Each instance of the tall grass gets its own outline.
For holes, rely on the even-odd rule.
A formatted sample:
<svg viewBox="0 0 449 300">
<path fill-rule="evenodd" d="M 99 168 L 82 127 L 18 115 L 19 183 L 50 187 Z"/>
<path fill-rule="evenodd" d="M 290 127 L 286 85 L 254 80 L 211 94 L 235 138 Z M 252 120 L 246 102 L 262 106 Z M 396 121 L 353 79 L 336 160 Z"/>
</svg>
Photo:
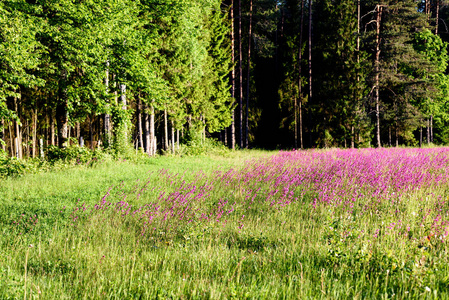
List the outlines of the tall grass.
<svg viewBox="0 0 449 300">
<path fill-rule="evenodd" d="M 247 161 L 248 156 L 221 158 L 167 158 L 160 160 L 149 160 L 146 164 L 126 162 L 102 165 L 92 169 L 72 169 L 69 174 L 64 172 L 40 174 L 4 182 L 0 190 L 4 199 L 0 245 L 0 298 L 84 299 L 223 298 L 330 298 L 335 299 L 360 298 L 447 298 L 449 280 L 447 250 L 449 224 L 447 199 L 449 155 L 449 148 L 427 149 L 387 149 L 308 151 L 280 152 L 270 156 L 265 153 L 254 153 L 261 157 Z M 50 178 L 62 184 L 50 186 L 43 183 Z M 49 194 L 54 196 L 39 200 Z"/>
</svg>

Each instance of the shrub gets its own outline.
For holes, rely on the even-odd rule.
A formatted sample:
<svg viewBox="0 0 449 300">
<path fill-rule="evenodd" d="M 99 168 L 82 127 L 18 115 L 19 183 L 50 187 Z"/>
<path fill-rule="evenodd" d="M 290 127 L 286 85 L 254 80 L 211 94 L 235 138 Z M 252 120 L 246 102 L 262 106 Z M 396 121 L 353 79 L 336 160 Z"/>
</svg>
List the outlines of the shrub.
<svg viewBox="0 0 449 300">
<path fill-rule="evenodd" d="M 24 174 L 29 168 L 27 162 L 22 160 L 20 160 L 15 157 L 9 157 L 7 153 L 4 151 L 0 149 L 0 178 L 20 176 Z"/>
</svg>

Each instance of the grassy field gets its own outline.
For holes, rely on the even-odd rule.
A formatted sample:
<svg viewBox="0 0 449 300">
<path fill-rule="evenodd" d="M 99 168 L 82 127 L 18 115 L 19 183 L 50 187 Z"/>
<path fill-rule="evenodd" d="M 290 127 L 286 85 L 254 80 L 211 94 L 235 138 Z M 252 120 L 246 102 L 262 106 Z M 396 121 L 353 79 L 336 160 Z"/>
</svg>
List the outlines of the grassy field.
<svg viewBox="0 0 449 300">
<path fill-rule="evenodd" d="M 162 157 L 136 162 L 129 161 L 109 162 L 89 168 L 81 166 L 55 172 L 40 173 L 2 181 L 0 185 L 0 231 L 0 299 L 223 299 L 228 298 L 281 299 L 426 299 L 449 299 L 449 265 L 447 241 L 449 233 L 449 174 L 449 148 L 429 149 L 384 149 L 277 152 L 247 151 L 231 154 L 227 157 Z"/>
</svg>

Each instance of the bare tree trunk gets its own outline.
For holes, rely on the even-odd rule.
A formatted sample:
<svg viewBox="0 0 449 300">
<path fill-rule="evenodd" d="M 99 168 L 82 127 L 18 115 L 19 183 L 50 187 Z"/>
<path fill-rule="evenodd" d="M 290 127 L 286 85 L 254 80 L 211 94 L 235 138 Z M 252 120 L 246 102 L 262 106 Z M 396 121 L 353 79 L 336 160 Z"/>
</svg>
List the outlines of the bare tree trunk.
<svg viewBox="0 0 449 300">
<path fill-rule="evenodd" d="M 151 149 L 150 138 L 150 126 L 149 121 L 148 106 L 146 105 L 145 104 L 143 116 L 144 120 L 144 141 L 143 139 L 144 145 L 144 150 L 148 155 L 152 155 L 150 153 Z"/>
<path fill-rule="evenodd" d="M 419 145 L 420 149 L 422 147 L 423 139 L 423 131 L 422 124 L 420 124 L 420 132 Z M 422 119 L 420 119 L 420 123 L 422 123 Z"/>
<path fill-rule="evenodd" d="M 2 150 L 5 151 L 6 151 L 6 147 L 5 134 L 5 127 L 4 129 L 5 124 L 4 120 L 2 117 L 0 125 L 1 127 L 0 136 L 1 134 L 0 138 L 3 142 L 2 143 Z"/>
<path fill-rule="evenodd" d="M 53 147 L 55 144 L 55 126 L 53 117 L 51 118 L 50 119 L 50 143 Z"/>
<path fill-rule="evenodd" d="M 17 139 L 17 149 L 18 147 L 17 156 L 18 158 L 22 158 L 22 134 L 19 121 L 17 120 L 14 121 L 15 125 L 15 135 Z M 18 118 L 20 118 L 19 104 L 18 101 L 17 97 L 14 97 L 14 109 Z"/>
<path fill-rule="evenodd" d="M 89 117 L 89 125 L 90 141 L 90 146 L 91 150 L 94 150 L 94 142 L 93 129 L 94 119 L 91 114 Z"/>
<path fill-rule="evenodd" d="M 76 122 L 76 133 L 77 131 L 76 136 L 77 140 L 79 141 L 79 140 L 81 136 L 81 131 L 80 122 Z"/>
<path fill-rule="evenodd" d="M 14 152 L 13 131 L 11 124 L 10 122 L 8 126 L 9 131 L 10 147 L 11 152 L 10 150 L 10 152 L 12 157 L 14 156 Z"/>
<path fill-rule="evenodd" d="M 150 151 L 149 155 L 153 156 L 156 154 L 157 150 L 157 146 L 155 132 L 155 110 L 153 104 L 152 104 L 150 108 L 150 148 L 149 146 Z"/>
<path fill-rule="evenodd" d="M 176 138 L 177 147 L 178 152 L 180 149 L 180 131 L 178 128 L 176 131 L 177 139 Z"/>
<path fill-rule="evenodd" d="M 313 100 L 313 95 L 312 90 L 313 92 L 312 77 L 312 38 L 313 28 L 312 30 L 313 20 L 312 9 L 313 1 L 309 0 L 309 22 L 308 43 L 308 48 L 309 52 L 308 55 L 309 87 L 309 110 L 308 114 L 309 124 L 309 139 L 310 147 L 312 147 L 312 132 L 311 107 Z"/>
<path fill-rule="evenodd" d="M 124 84 L 120 84 L 120 101 L 122 105 L 122 109 L 125 110 L 127 110 L 127 106 L 126 91 L 126 85 Z M 127 143 L 128 137 L 128 132 L 127 123 L 125 123 L 124 126 L 124 143 Z"/>
<path fill-rule="evenodd" d="M 427 119 L 426 124 L 427 122 L 427 133 L 426 137 L 427 141 L 427 144 L 430 144 L 430 119 Z"/>
<path fill-rule="evenodd" d="M 360 58 L 360 25 L 361 13 L 360 0 L 357 0 L 357 39 L 356 43 L 357 59 L 357 80 L 356 99 L 357 103 L 356 114 L 352 115 L 356 120 L 356 115 L 359 109 L 359 103 L 360 93 L 359 95 L 360 87 L 360 74 L 359 70 Z M 354 148 L 355 144 L 355 129 L 353 124 L 351 127 L 351 148 Z M 358 125 L 358 128 L 357 132 L 360 132 L 360 128 Z M 359 138 L 360 140 L 360 136 L 359 134 Z"/>
<path fill-rule="evenodd" d="M 234 2 L 235 1 L 231 0 L 231 8 L 230 12 L 231 24 L 231 63 L 233 67 L 232 66 L 231 75 L 231 96 L 234 100 L 235 98 L 235 64 L 234 66 L 235 60 L 235 33 L 234 26 L 235 22 L 234 15 Z M 235 150 L 235 145 L 236 141 L 235 136 L 235 108 L 232 113 L 231 119 L 231 148 Z"/>
<path fill-rule="evenodd" d="M 382 6 L 377 4 L 376 9 L 376 45 L 375 68 L 375 99 L 376 121 L 376 137 L 377 147 L 381 147 L 380 134 L 380 110 L 379 105 L 380 107 L 379 100 L 379 77 L 380 67 L 379 69 L 380 61 L 380 26 L 382 10 Z"/>
<path fill-rule="evenodd" d="M 142 105 L 140 97 L 138 99 L 137 109 L 138 133 L 138 139 L 140 146 L 142 152 L 144 152 L 143 134 L 142 117 Z"/>
<path fill-rule="evenodd" d="M 252 0 L 250 0 L 250 11 L 249 28 L 248 49 L 248 62 L 247 69 L 248 67 L 247 74 L 247 87 L 246 108 L 246 114 L 245 135 L 245 148 L 248 148 L 249 144 L 249 108 L 250 86 L 250 79 L 251 57 L 251 51 L 252 29 L 252 20 L 253 4 Z"/>
<path fill-rule="evenodd" d="M 241 0 L 238 0 L 238 18 L 239 30 L 238 34 L 239 54 L 239 147 L 243 149 L 243 89 L 242 58 L 243 60 L 242 53 L 242 17 Z"/>
<path fill-rule="evenodd" d="M 355 146 L 355 130 L 354 126 L 351 126 L 351 148 L 354 148 Z"/>
<path fill-rule="evenodd" d="M 174 155 L 175 151 L 175 131 L 173 122 L 171 122 L 171 144 L 172 152 Z"/>
<path fill-rule="evenodd" d="M 430 115 L 430 142 L 433 143 L 433 117 L 434 116 Z"/>
<path fill-rule="evenodd" d="M 56 107 L 56 117 L 58 133 L 58 147 L 62 148 L 67 146 L 68 132 L 68 123 L 69 119 L 68 112 L 68 104 L 66 83 L 67 79 L 67 72 L 63 69 L 59 83 L 58 98 L 58 103 Z"/>
<path fill-rule="evenodd" d="M 104 131 L 105 135 L 104 142 L 104 147 L 106 148 L 110 147 L 111 143 L 111 117 L 109 113 L 110 103 L 106 104 L 106 112 L 104 116 Z M 105 86 L 106 94 L 110 93 L 109 92 L 109 60 L 107 60 L 106 63 L 106 67 L 105 78 L 104 83 L 105 81 Z M 106 101 L 109 102 L 109 100 Z"/>
<path fill-rule="evenodd" d="M 299 111 L 299 132 L 300 146 L 302 150 L 304 148 L 303 143 L 303 133 L 302 126 L 303 128 L 302 113 L 302 48 L 303 34 L 304 12 L 304 0 L 301 0 L 301 8 L 300 31 L 299 46 L 298 53 L 299 51 L 298 58 L 298 66 L 299 70 L 298 83 L 298 89 Z M 295 149 L 298 145 L 298 134 L 297 113 L 296 107 L 298 106 L 295 98 Z"/>
<path fill-rule="evenodd" d="M 227 129 L 225 128 L 223 132 L 223 142 L 225 146 L 229 146 L 228 144 Z"/>
<path fill-rule="evenodd" d="M 400 146 L 399 145 L 399 134 L 397 125 L 397 121 L 396 120 L 395 133 L 396 143 L 396 147 Z"/>
<path fill-rule="evenodd" d="M 164 150 L 167 151 L 169 150 L 168 139 L 168 122 L 167 111 L 165 108 L 164 113 Z"/>
<path fill-rule="evenodd" d="M 32 145 L 32 157 L 35 158 L 37 153 L 36 151 L 37 145 L 37 109 L 34 109 L 33 112 L 33 128 Z"/>
</svg>

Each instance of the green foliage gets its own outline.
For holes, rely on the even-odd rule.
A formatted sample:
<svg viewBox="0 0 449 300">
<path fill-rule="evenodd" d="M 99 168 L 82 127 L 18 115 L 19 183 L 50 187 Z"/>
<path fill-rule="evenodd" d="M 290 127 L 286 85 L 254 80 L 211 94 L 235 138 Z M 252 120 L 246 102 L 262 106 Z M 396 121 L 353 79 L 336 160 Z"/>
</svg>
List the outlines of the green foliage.
<svg viewBox="0 0 449 300">
<path fill-rule="evenodd" d="M 132 111 L 127 109 L 123 109 L 122 107 L 118 106 L 114 106 L 112 110 L 113 111 L 112 115 L 112 119 L 114 124 L 114 141 L 113 148 L 117 156 L 129 156 L 132 151 L 132 146 L 130 142 L 130 135 L 132 126 L 131 119 L 131 115 Z"/>
<path fill-rule="evenodd" d="M 46 157 L 49 162 L 53 164 L 60 162 L 79 165 L 80 164 L 92 166 L 105 159 L 110 159 L 111 157 L 106 153 L 99 149 L 93 150 L 93 151 L 85 147 L 81 147 L 77 145 L 72 145 L 65 148 L 60 148 L 56 146 L 50 146 L 46 150 Z"/>
<path fill-rule="evenodd" d="M 0 150 L 0 178 L 14 177 L 21 176 L 26 173 L 29 169 L 29 165 L 26 161 L 20 160 L 15 157 L 9 157 L 7 153 L 6 153 L 2 150 Z"/>
<path fill-rule="evenodd" d="M 198 156 L 211 154 L 212 155 L 226 156 L 230 153 L 229 149 L 221 143 L 211 138 L 204 138 L 201 131 L 195 130 L 189 130 L 188 133 L 180 146 L 179 154 L 182 156 Z"/>
</svg>

